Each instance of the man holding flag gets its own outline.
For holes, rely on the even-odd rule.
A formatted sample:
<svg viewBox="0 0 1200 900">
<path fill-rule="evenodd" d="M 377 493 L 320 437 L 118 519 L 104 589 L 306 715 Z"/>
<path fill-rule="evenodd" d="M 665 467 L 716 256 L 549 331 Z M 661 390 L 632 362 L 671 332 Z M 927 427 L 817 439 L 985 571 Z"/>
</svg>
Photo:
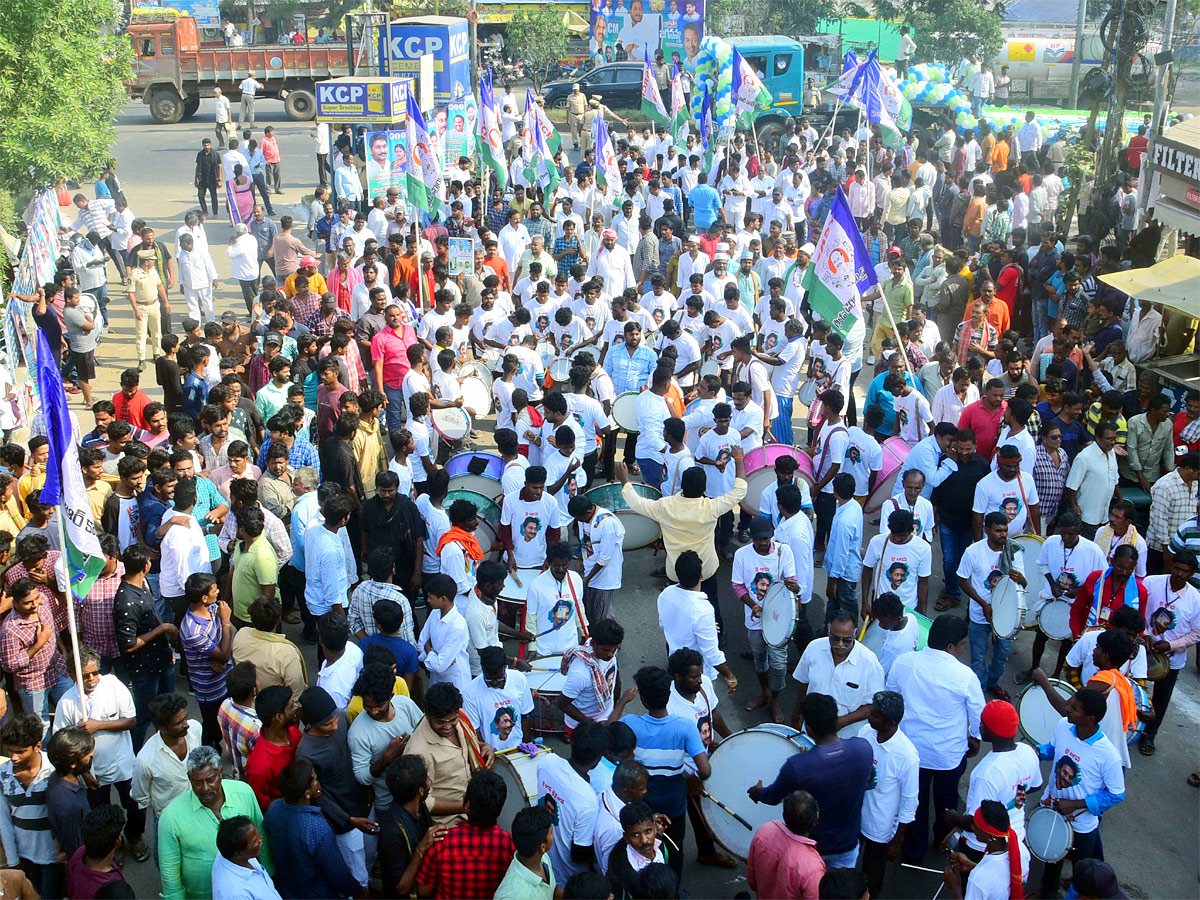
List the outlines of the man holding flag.
<svg viewBox="0 0 1200 900">
<path fill-rule="evenodd" d="M 409 157 L 407 181 L 409 202 L 432 219 L 445 199 L 445 184 L 441 174 L 442 167 L 415 95 L 410 92 L 407 99 L 407 142 Z"/>
</svg>

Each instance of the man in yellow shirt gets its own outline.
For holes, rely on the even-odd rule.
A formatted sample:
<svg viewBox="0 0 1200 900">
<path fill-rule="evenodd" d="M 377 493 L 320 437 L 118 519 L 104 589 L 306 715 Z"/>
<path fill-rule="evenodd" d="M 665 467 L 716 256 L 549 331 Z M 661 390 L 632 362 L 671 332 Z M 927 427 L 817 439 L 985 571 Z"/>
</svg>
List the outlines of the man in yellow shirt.
<svg viewBox="0 0 1200 900">
<path fill-rule="evenodd" d="M 382 393 L 373 389 L 368 389 L 359 394 L 359 427 L 352 440 L 352 448 L 359 465 L 364 493 L 364 500 L 376 496 L 375 477 L 378 472 L 386 470 L 387 462 L 382 440 L 379 413 L 387 400 Z"/>
<path fill-rule="evenodd" d="M 308 290 L 320 296 L 329 291 L 323 276 L 317 270 L 318 262 L 313 256 L 304 256 L 300 261 L 300 268 L 285 279 L 283 290 L 286 296 L 290 299 L 296 293 L 295 282 L 298 275 L 303 274 L 308 278 Z"/>
</svg>

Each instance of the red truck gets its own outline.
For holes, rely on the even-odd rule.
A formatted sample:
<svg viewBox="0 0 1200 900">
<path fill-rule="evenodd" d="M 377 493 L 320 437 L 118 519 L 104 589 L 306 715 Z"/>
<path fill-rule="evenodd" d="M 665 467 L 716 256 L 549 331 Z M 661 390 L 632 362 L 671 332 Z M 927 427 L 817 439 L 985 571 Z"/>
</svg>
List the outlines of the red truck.
<svg viewBox="0 0 1200 900">
<path fill-rule="evenodd" d="M 157 14 L 150 16 L 135 15 L 126 30 L 133 47 L 135 59 L 133 76 L 127 86 L 131 96 L 146 103 L 155 122 L 173 124 L 196 113 L 202 97 L 211 97 L 217 87 L 236 105 L 240 92 L 238 86 L 251 72 L 264 87 L 256 97 L 282 99 L 289 118 L 306 121 L 315 117 L 315 84 L 320 81 L 350 74 L 346 44 L 342 43 L 200 47 L 196 21 L 192 17 Z"/>
</svg>

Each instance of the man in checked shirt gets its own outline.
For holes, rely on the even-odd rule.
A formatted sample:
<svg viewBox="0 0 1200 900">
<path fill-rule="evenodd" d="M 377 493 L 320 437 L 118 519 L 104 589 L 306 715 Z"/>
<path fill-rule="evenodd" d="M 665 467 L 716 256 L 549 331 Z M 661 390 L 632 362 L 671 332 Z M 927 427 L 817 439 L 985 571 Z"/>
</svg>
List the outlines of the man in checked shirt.
<svg viewBox="0 0 1200 900">
<path fill-rule="evenodd" d="M 67 677 L 65 663 L 59 647 L 59 632 L 50 609 L 44 600 L 36 583 L 30 578 L 22 577 L 11 584 L 12 611 L 0 625 L 0 665 L 14 675 L 18 694 L 26 712 L 37 714 L 48 728 L 50 710 L 74 683 Z"/>
</svg>

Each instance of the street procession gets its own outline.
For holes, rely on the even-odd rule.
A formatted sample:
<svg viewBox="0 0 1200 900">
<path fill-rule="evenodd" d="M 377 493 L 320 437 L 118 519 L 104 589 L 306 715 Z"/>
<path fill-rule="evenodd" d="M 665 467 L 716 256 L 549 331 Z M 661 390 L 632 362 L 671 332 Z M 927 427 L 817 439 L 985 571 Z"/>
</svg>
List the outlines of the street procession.
<svg viewBox="0 0 1200 900">
<path fill-rule="evenodd" d="M 0 10 L 10 50 L 0 62 L 0 394 L 0 898 L 559 900 L 1196 897 L 1200 847 L 1200 355 L 1200 95 L 1193 12 L 1146 0 L 1074 5 L 927 0 L 843 19 L 837 9 L 745 10 L 719 0 L 354 5 L 32 2 L 26 13 Z"/>
</svg>

